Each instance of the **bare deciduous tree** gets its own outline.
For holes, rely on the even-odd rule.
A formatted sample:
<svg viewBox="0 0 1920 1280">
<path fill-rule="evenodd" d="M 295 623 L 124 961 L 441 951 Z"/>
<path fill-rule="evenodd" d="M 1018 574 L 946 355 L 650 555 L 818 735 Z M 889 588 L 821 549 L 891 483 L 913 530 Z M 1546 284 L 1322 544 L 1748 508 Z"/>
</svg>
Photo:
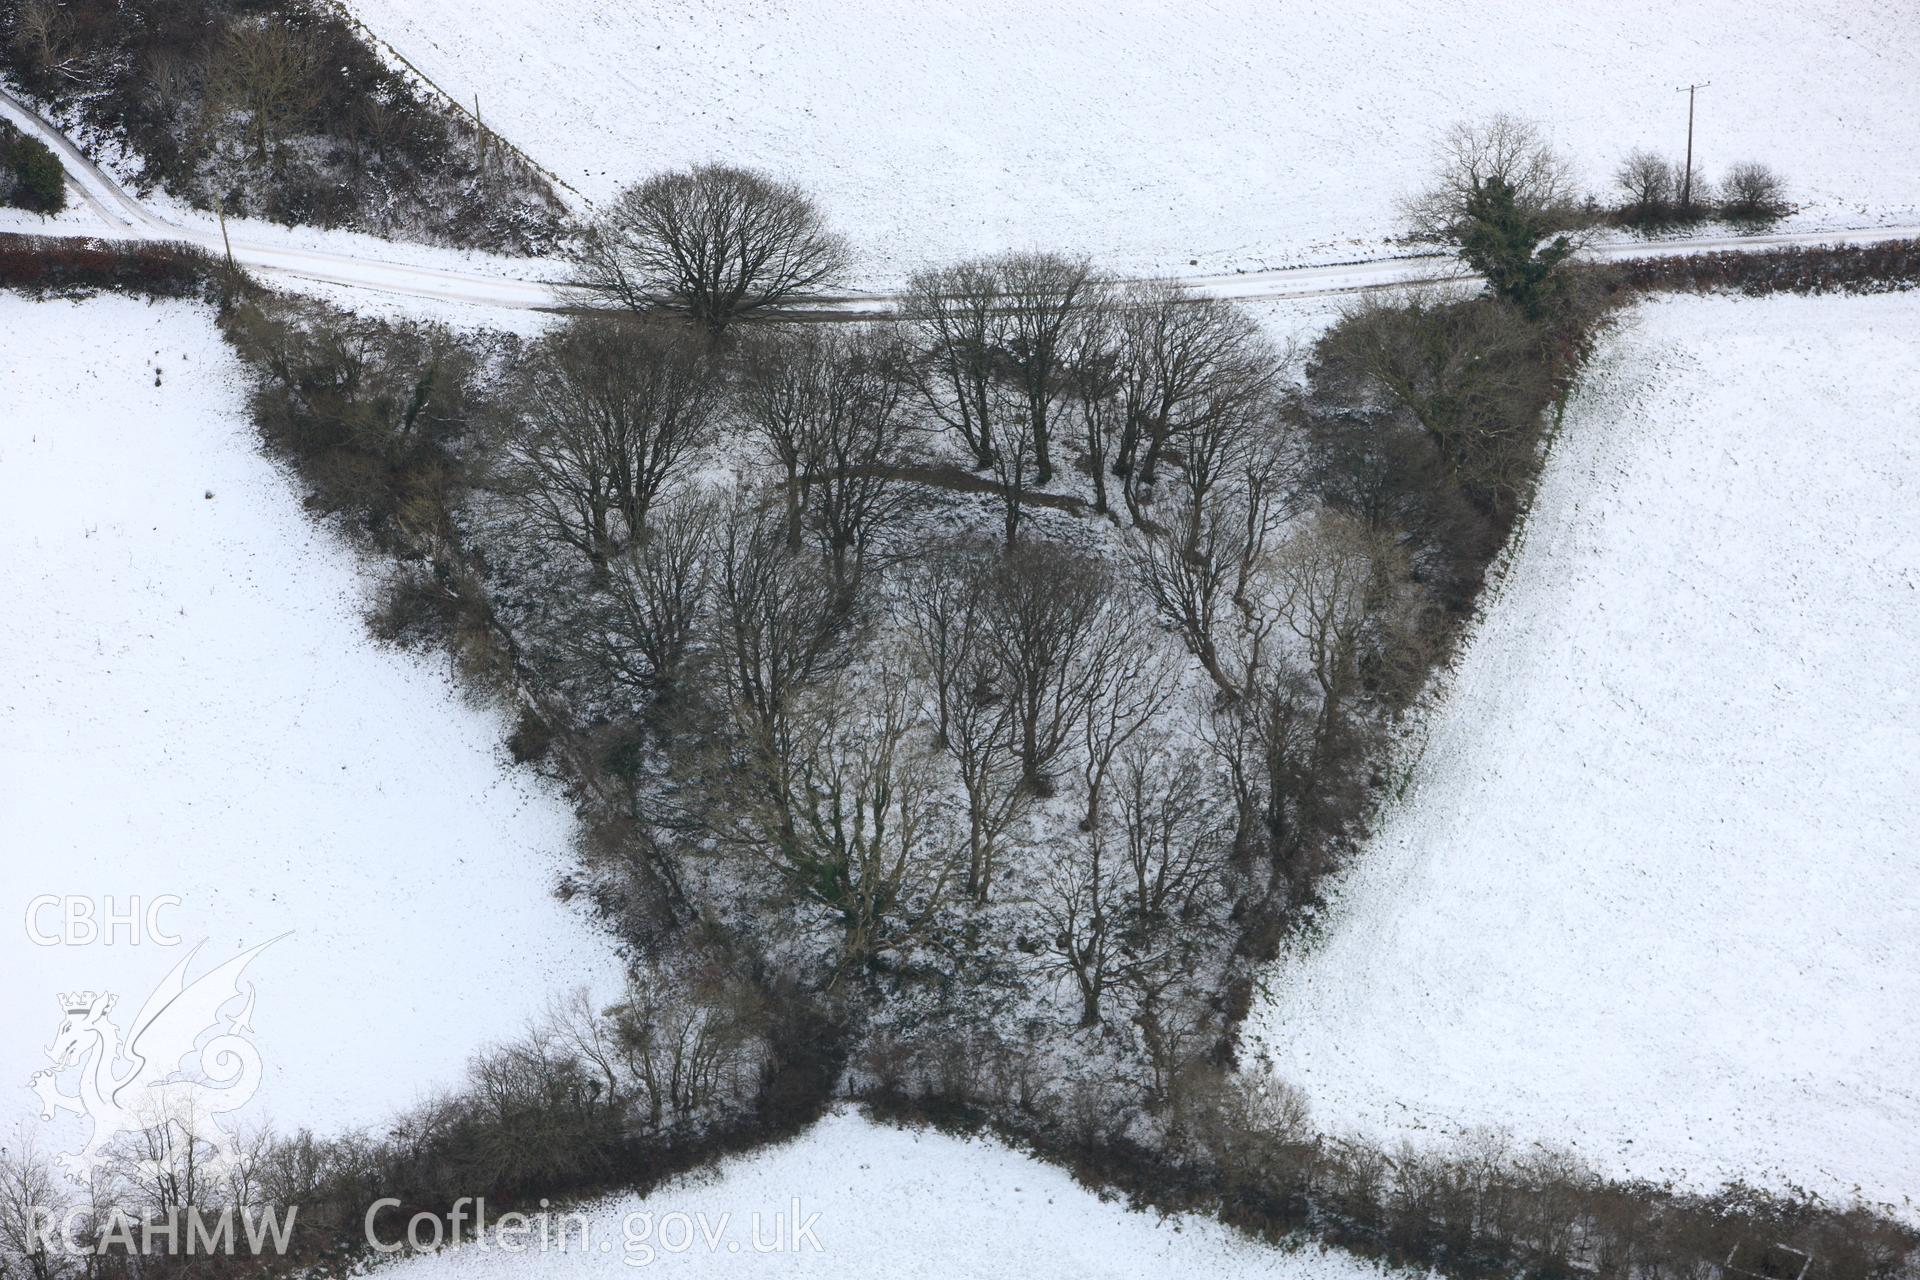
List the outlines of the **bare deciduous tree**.
<svg viewBox="0 0 1920 1280">
<path fill-rule="evenodd" d="M 1029 407 L 1013 386 L 995 385 L 988 397 L 995 405 L 993 450 L 990 466 L 997 482 L 996 492 L 1001 502 L 1002 524 L 1006 546 L 1010 550 L 1017 544 L 1030 485 L 1037 481 L 1036 435 Z"/>
<path fill-rule="evenodd" d="M 1118 773 L 1119 808 L 1132 909 L 1142 921 L 1156 925 L 1183 919 L 1191 930 L 1205 930 L 1193 917 L 1196 908 L 1223 897 L 1224 851 L 1229 833 L 1216 815 L 1220 806 L 1200 764 L 1191 754 L 1152 749 L 1148 744 L 1134 744 Z"/>
<path fill-rule="evenodd" d="M 869 543 L 897 511 L 903 497 L 897 474 L 911 425 L 903 406 L 909 357 L 897 335 L 887 327 L 848 329 L 811 327 L 765 335 L 749 351 L 741 381 L 740 400 L 746 419 L 783 475 L 788 546 L 798 548 L 805 533 L 811 530 L 844 586 L 851 586 L 861 573 Z"/>
<path fill-rule="evenodd" d="M 286 139 L 303 129 L 324 97 L 315 50 L 306 34 L 282 20 L 270 19 L 260 22 L 240 22 L 229 28 L 210 70 L 210 100 L 247 114 L 246 135 L 250 140 L 256 158 L 262 161 L 277 158 Z"/>
<path fill-rule="evenodd" d="M 801 189 L 752 171 L 714 163 L 656 176 L 619 194 L 589 230 L 579 257 L 578 284 L 604 302 L 638 311 L 671 310 L 686 314 L 713 333 L 765 309 L 792 303 L 842 276 L 851 260 L 845 240 L 827 228 L 820 211 Z"/>
<path fill-rule="evenodd" d="M 952 851 L 936 820 L 931 764 L 914 744 L 916 722 L 904 677 L 883 668 L 857 696 L 843 688 L 812 696 L 793 718 L 770 786 L 747 789 L 745 847 L 778 874 L 785 890 L 797 901 L 825 914 L 839 936 L 840 972 L 861 969 L 882 953 L 905 951 L 925 939 L 938 923 L 953 869 Z"/>
<path fill-rule="evenodd" d="M 1048 867 L 1038 908 L 1053 966 L 1072 975 L 1081 999 L 1081 1026 L 1091 1026 L 1102 1020 L 1102 1001 L 1112 987 L 1126 987 L 1139 995 L 1142 1016 L 1160 1018 L 1159 1026 L 1142 1029 L 1156 1035 L 1167 1026 L 1166 1013 L 1179 1003 L 1168 995 L 1219 921 L 1207 910 L 1223 902 L 1224 831 L 1210 816 L 1215 806 L 1196 765 L 1184 758 L 1171 760 L 1139 743 L 1120 771 L 1120 847 L 1112 850 L 1108 823 L 1097 823 Z"/>
<path fill-rule="evenodd" d="M 1155 484 L 1159 465 L 1170 448 L 1181 449 L 1187 437 L 1228 420 L 1253 413 L 1275 385 L 1280 369 L 1278 356 L 1252 319 L 1234 304 L 1197 295 L 1176 281 L 1158 281 L 1132 286 L 1121 301 L 1120 366 L 1126 378 L 1121 390 L 1124 417 L 1111 464 L 1137 522 L 1141 519 L 1140 488 Z"/>
<path fill-rule="evenodd" d="M 605 317 L 578 320 L 533 348 L 527 408 L 509 421 L 503 446 L 506 486 L 543 534 L 579 550 L 597 565 L 643 535 L 655 497 L 692 450 L 707 440 L 721 405 L 721 390 L 705 353 L 687 337 L 658 325 Z"/>
<path fill-rule="evenodd" d="M 1232 483 L 1213 487 L 1197 505 L 1189 494 L 1182 494 L 1167 527 L 1137 530 L 1130 543 L 1128 558 L 1134 577 L 1166 626 L 1173 630 L 1228 702 L 1242 697 L 1257 680 L 1269 659 L 1268 641 L 1278 621 L 1271 607 L 1271 540 L 1297 509 L 1301 497 L 1279 440 L 1247 455 Z"/>
<path fill-rule="evenodd" d="M 951 717 L 969 681 L 973 679 L 982 652 L 983 602 L 983 551 L 963 546 L 934 547 L 902 580 L 904 621 L 916 658 L 934 696 L 935 733 L 943 744 L 949 734 Z"/>
<path fill-rule="evenodd" d="M 750 754 L 779 750 L 788 715 L 800 693 L 831 670 L 842 655 L 840 642 L 850 603 L 817 557 L 788 551 L 780 518 L 737 499 L 718 520 L 713 578 L 717 640 L 727 697 Z"/>
<path fill-rule="evenodd" d="M 14 21 L 12 43 L 37 71 L 44 72 L 60 68 L 67 62 L 73 23 L 66 6 L 54 0 L 23 0 Z"/>
<path fill-rule="evenodd" d="M 1011 365 L 1010 376 L 1024 394 L 1035 462 L 1035 482 L 1044 487 L 1053 477 L 1051 434 L 1054 408 L 1067 391 L 1067 373 L 1073 348 L 1070 332 L 1094 290 L 1089 259 L 1050 253 L 1012 252 L 995 259 L 1006 313 L 1006 342 Z"/>
<path fill-rule="evenodd" d="M 1731 166 L 1723 182 L 1720 193 L 1725 213 L 1738 221 L 1769 222 L 1779 218 L 1788 211 L 1784 181 L 1775 171 L 1763 164 L 1755 162 L 1742 162 Z"/>
<path fill-rule="evenodd" d="M 1577 205 L 1569 167 L 1532 124 L 1502 114 L 1481 125 L 1457 125 L 1446 134 L 1440 149 L 1439 170 L 1432 187 L 1406 204 L 1404 209 L 1416 236 L 1453 243 L 1462 262 L 1485 280 L 1487 289 L 1538 320 L 1559 293 L 1565 277 L 1558 268 L 1576 252 L 1582 237 L 1574 232 L 1585 216 Z"/>
<path fill-rule="evenodd" d="M 640 1109 L 637 1119 L 651 1129 L 696 1120 L 707 1108 L 747 1098 L 758 1086 L 769 1049 L 765 1030 L 768 1019 L 762 996 L 748 983 L 696 969 L 692 974 L 672 973 L 670 982 L 630 982 L 623 999 L 603 1015 L 579 990 L 553 1008 L 548 1017 L 549 1034 L 597 1077 L 603 1095 L 616 1110 Z"/>
<path fill-rule="evenodd" d="M 1107 480 L 1128 414 L 1124 394 L 1129 382 L 1123 363 L 1123 314 L 1114 288 L 1096 286 L 1089 288 L 1087 301 L 1067 334 L 1064 381 L 1082 426 L 1081 439 L 1094 487 L 1094 510 L 1101 515 L 1111 514 Z"/>
<path fill-rule="evenodd" d="M 1098 665 L 1081 717 L 1081 771 L 1088 805 L 1080 827 L 1090 831 L 1100 825 L 1105 787 L 1117 757 L 1129 748 L 1170 703 L 1178 687 L 1162 634 L 1126 617 L 1104 661 Z"/>
<path fill-rule="evenodd" d="M 953 547 L 936 553 L 904 580 L 905 618 L 914 656 L 933 697 L 935 738 L 957 765 L 966 799 L 968 822 L 966 891 L 974 901 L 986 901 L 994 880 L 1002 837 L 1026 804 L 1027 794 L 1020 784 L 1019 758 L 1013 748 L 1012 704 L 995 686 L 993 659 L 984 636 L 986 575 L 992 566 L 987 553 Z"/>
<path fill-rule="evenodd" d="M 647 536 L 608 560 L 605 573 L 593 591 L 567 619 L 563 646 L 596 677 L 641 697 L 670 701 L 706 610 L 709 583 L 713 512 L 711 502 L 695 497 L 661 499 L 655 506 Z"/>
<path fill-rule="evenodd" d="M 985 642 L 996 690 L 1010 703 L 1013 735 L 1026 787 L 1038 794 L 1050 793 L 1049 768 L 1068 745 L 1087 708 L 1111 677 L 1128 643 L 1134 619 L 1130 603 L 1122 598 L 1104 564 L 1055 544 L 1035 542 L 1008 549 L 986 575 L 982 609 Z"/>
<path fill-rule="evenodd" d="M 1459 240 L 1464 233 L 1471 201 L 1495 180 L 1512 192 L 1517 210 L 1555 230 L 1570 225 L 1578 197 L 1571 166 L 1553 147 L 1536 125 L 1512 115 L 1498 114 L 1481 123 L 1456 123 L 1444 133 L 1437 148 L 1437 170 L 1432 186 L 1406 202 L 1403 211 L 1416 235 L 1435 240 Z"/>
<path fill-rule="evenodd" d="M 1636 149 L 1627 156 L 1615 172 L 1614 183 L 1630 198 L 1632 216 L 1641 221 L 1653 221 L 1666 216 L 1675 194 L 1676 182 L 1673 164 L 1657 154 L 1643 149 Z"/>
<path fill-rule="evenodd" d="M 27 1132 L 24 1142 L 0 1149 L 0 1276 L 20 1275 L 27 1280 L 51 1280 L 65 1273 L 63 1260 L 49 1244 L 49 1235 L 56 1246 L 70 1196 L 47 1156 Z"/>
<path fill-rule="evenodd" d="M 834 331 L 825 327 L 803 326 L 770 330 L 755 337 L 742 356 L 738 393 L 739 406 L 745 421 L 783 477 L 787 547 L 796 551 L 802 544 L 807 496 L 818 460 L 819 424 L 835 411 L 829 349 L 835 342 Z"/>
<path fill-rule="evenodd" d="M 993 465 L 998 401 L 994 388 L 1004 381 L 1001 351 L 1004 321 L 1000 313 L 1000 284 L 990 262 L 970 261 L 944 268 L 922 270 L 911 275 L 901 307 L 902 317 L 914 332 L 921 357 L 916 366 L 919 389 L 933 415 L 958 436 L 980 470 Z"/>
<path fill-rule="evenodd" d="M 1321 694 L 1320 733 L 1325 736 L 1358 686 L 1361 638 L 1376 615 L 1370 605 L 1382 591 L 1393 550 L 1356 519 L 1323 512 L 1285 543 L 1276 559 L 1276 576 L 1281 592 L 1277 614 L 1304 647 L 1308 672 Z"/>
<path fill-rule="evenodd" d="M 812 436 L 809 469 L 813 478 L 806 519 L 843 590 L 857 589 L 872 541 L 895 519 L 907 495 L 898 477 L 911 425 L 904 406 L 906 354 L 894 333 L 872 328 L 848 336 L 835 345 L 829 364 L 832 411 L 820 419 Z"/>
<path fill-rule="evenodd" d="M 1080 1027 L 1093 1027 L 1103 1020 L 1102 1002 L 1111 987 L 1132 977 L 1138 969 L 1160 960 L 1158 952 L 1141 952 L 1138 939 L 1131 936 L 1124 908 L 1124 880 L 1107 848 L 1105 831 L 1095 828 L 1048 865 L 1036 907 L 1039 921 L 1046 931 L 1046 955 L 1051 966 L 1072 976 L 1081 1001 Z"/>
<path fill-rule="evenodd" d="M 1322 781 L 1314 749 L 1319 702 L 1304 678 L 1288 670 L 1269 674 L 1238 702 L 1214 710 L 1205 727 L 1206 742 L 1228 777 L 1234 802 L 1236 850 L 1246 858 L 1264 852 L 1278 871 L 1285 868 L 1314 830 L 1303 809 L 1311 806 Z"/>
</svg>

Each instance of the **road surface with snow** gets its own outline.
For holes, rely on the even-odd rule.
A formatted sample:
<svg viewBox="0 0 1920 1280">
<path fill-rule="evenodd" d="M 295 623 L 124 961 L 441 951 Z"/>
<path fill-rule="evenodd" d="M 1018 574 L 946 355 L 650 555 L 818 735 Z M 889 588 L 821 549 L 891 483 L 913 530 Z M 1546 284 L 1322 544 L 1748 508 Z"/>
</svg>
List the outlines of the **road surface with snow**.
<svg viewBox="0 0 1920 1280">
<path fill-rule="evenodd" d="M 203 215 L 183 209 L 156 211 L 124 188 L 64 135 L 21 102 L 0 89 L 0 114 L 52 146 L 67 171 L 70 189 L 95 219 L 64 218 L 40 224 L 19 220 L 14 229 L 47 234 L 184 241 L 220 256 L 230 250 L 239 265 L 285 281 L 366 291 L 378 296 L 500 309 L 549 309 L 578 304 L 582 299 L 563 283 L 568 264 L 552 260 L 507 258 L 389 242 L 370 236 L 246 223 L 224 230 Z M 1399 256 L 1252 271 L 1175 276 L 1209 296 L 1248 301 L 1308 299 L 1460 276 L 1449 258 L 1429 256 Z M 1593 246 L 1587 253 L 1604 258 L 1832 243 L 1859 243 L 1920 237 L 1920 225 L 1873 226 L 1742 236 L 1719 234 L 1655 242 L 1622 241 Z M 899 299 L 894 293 L 870 292 L 826 300 L 794 309 L 810 319 L 859 320 L 886 314 Z"/>
</svg>

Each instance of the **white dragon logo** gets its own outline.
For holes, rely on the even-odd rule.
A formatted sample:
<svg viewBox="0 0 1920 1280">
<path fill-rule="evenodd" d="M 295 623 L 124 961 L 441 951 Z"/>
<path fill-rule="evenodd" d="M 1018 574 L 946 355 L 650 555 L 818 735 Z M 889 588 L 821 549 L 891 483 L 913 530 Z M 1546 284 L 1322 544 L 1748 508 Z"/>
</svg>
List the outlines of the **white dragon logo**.
<svg viewBox="0 0 1920 1280">
<path fill-rule="evenodd" d="M 85 1186 L 114 1137 L 176 1122 L 213 1147 L 217 1164 L 230 1167 L 240 1157 L 233 1136 L 210 1118 L 239 1109 L 253 1097 L 262 1076 L 261 1058 L 250 1038 L 254 996 L 252 984 L 240 985 L 241 972 L 274 938 L 227 961 L 188 984 L 185 971 L 204 943 L 194 947 L 159 983 L 134 1020 L 125 1041 L 110 1015 L 118 998 L 111 993 L 77 992 L 60 996 L 63 1020 L 46 1053 L 55 1066 L 34 1073 L 29 1083 L 42 1102 L 44 1120 L 63 1110 L 92 1118 L 92 1133 L 81 1151 L 61 1156 L 60 1165 Z M 78 1093 L 60 1092 L 58 1077 L 78 1066 Z M 221 1009 L 244 994 L 245 1006 L 222 1019 Z"/>
</svg>

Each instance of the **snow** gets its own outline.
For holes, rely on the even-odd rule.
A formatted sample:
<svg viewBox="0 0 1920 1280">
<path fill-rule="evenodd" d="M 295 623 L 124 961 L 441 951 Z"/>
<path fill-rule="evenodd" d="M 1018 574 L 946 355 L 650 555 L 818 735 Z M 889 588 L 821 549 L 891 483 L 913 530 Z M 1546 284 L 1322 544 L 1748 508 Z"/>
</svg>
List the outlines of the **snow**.
<svg viewBox="0 0 1920 1280">
<path fill-rule="evenodd" d="M 572 815 L 557 792 L 505 760 L 500 717 L 461 700 L 440 660 L 404 656 L 371 642 L 361 621 L 369 578 L 351 551 L 303 515 L 296 487 L 255 452 L 237 366 L 202 307 L 118 299 L 36 303 L 0 293 L 0 664 L 0 970 L 0 1121 L 38 1115 L 25 1084 L 57 1024 L 56 993 L 80 989 L 118 992 L 122 1029 L 156 982 L 192 945 L 206 940 L 192 973 L 290 930 L 249 968 L 266 1083 L 242 1120 L 331 1131 L 378 1122 L 425 1092 L 455 1083 L 474 1049 L 517 1032 L 550 998 L 578 986 L 616 990 L 621 966 L 607 937 L 550 892 L 568 862 Z M 41 894 L 183 899 L 158 917 L 180 946 L 141 943 L 36 946 L 28 929 L 59 930 L 54 907 L 27 923 L 29 902 Z"/>
<path fill-rule="evenodd" d="M 1915 219 L 1920 191 L 1910 140 L 1920 133 L 1920 10 L 1898 0 L 1831 5 L 1812 0 L 1580 3 L 1569 0 L 1389 0 L 1365 5 L 1234 0 L 1174 7 L 1156 0 L 911 5 L 854 0 L 348 0 L 369 27 L 461 103 L 478 97 L 485 120 L 593 201 L 657 170 L 712 159 L 764 167 L 812 189 L 865 256 L 856 284 L 885 287 L 916 266 L 1010 246 L 1086 251 L 1121 272 L 1216 271 L 1377 255 L 1398 226 L 1394 201 L 1424 176 L 1435 136 L 1454 120 L 1505 110 L 1541 120 L 1580 161 L 1585 181 L 1598 190 L 1627 151 L 1646 145 L 1678 158 L 1686 143 L 1686 100 L 1674 87 L 1701 81 L 1694 157 L 1715 178 L 1733 161 L 1763 159 L 1784 172 L 1810 226 Z"/>
<path fill-rule="evenodd" d="M 183 242 L 220 258 L 230 252 L 240 266 L 312 296 L 391 314 L 395 312 L 467 326 L 487 326 L 521 333 L 539 329 L 546 321 L 529 309 L 551 307 L 556 301 L 553 282 L 567 274 L 567 264 L 556 259 L 526 259 L 388 240 L 360 233 L 235 218 L 223 224 L 215 215 L 189 208 L 159 190 L 138 198 L 122 185 L 128 171 L 137 169 L 117 147 L 104 146 L 98 161 L 83 153 L 74 141 L 9 97 L 5 84 L 0 83 L 0 118 L 51 147 L 66 169 L 69 209 L 53 220 L 13 210 L 0 210 L 0 232 Z"/>
<path fill-rule="evenodd" d="M 694 1276 L 727 1275 L 946 1277 L 1128 1280 L 1166 1276 L 1272 1277 L 1276 1280 L 1376 1280 L 1383 1272 L 1348 1255 L 1309 1247 L 1288 1251 L 1256 1243 L 1207 1218 L 1160 1218 L 1096 1196 L 1065 1173 L 994 1142 L 877 1125 L 843 1112 L 830 1116 L 796 1141 L 726 1163 L 715 1177 L 678 1181 L 648 1196 L 614 1198 L 589 1207 L 585 1251 L 577 1225 L 570 1233 L 571 1252 L 536 1248 L 515 1257 L 469 1244 L 409 1259 L 378 1272 L 392 1280 L 480 1280 L 658 1272 Z M 775 1241 L 774 1215 L 785 1215 L 790 1250 L 755 1254 L 751 1248 L 756 1213 L 763 1243 Z M 676 1213 L 692 1218 L 691 1247 L 673 1254 L 661 1246 L 682 1241 L 687 1229 L 667 1220 Z M 382 1225 L 383 1241 L 400 1236 L 398 1221 Z M 816 1217 L 810 1238 L 791 1229 Z M 700 1229 L 702 1221 L 717 1243 L 711 1249 Z M 628 1222 L 639 1239 L 628 1247 Z M 652 1215 L 644 1230 L 634 1215 Z"/>
<path fill-rule="evenodd" d="M 1341 887 L 1316 939 L 1278 966 L 1252 1022 L 1278 1074 L 1305 1088 L 1324 1127 L 1431 1144 L 1473 1127 L 1504 1127 L 1517 1141 L 1571 1146 L 1607 1171 L 1706 1185 L 1731 1177 L 1912 1208 L 1920 1151 L 1920 883 L 1913 796 L 1920 793 L 1920 431 L 1920 294 L 1865 298 L 1671 299 L 1643 306 L 1630 328 L 1610 338 L 1571 403 L 1522 542 L 1437 707 L 1405 788 Z"/>
</svg>

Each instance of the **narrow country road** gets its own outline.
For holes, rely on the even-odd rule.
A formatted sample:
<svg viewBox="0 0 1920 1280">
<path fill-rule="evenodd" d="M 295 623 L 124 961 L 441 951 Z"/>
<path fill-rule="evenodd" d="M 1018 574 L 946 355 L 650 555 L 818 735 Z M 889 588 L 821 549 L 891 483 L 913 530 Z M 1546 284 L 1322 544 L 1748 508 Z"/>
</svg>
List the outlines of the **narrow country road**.
<svg viewBox="0 0 1920 1280">
<path fill-rule="evenodd" d="M 236 237 L 231 244 L 232 257 L 245 268 L 275 276 L 435 301 L 521 309 L 557 309 L 579 304 L 574 289 L 553 279 L 564 269 L 555 261 L 498 259 L 500 273 L 412 263 L 372 254 L 263 244 Z M 87 157 L 66 134 L 5 90 L 0 88 L 0 115 L 53 149 L 66 170 L 69 189 L 102 222 L 99 228 L 52 223 L 43 234 L 186 242 L 219 255 L 227 251 L 218 228 L 177 223 L 152 210 Z M 1243 301 L 1304 299 L 1456 278 L 1460 273 L 1450 256 L 1429 254 L 1333 264 L 1175 277 L 1208 296 Z M 1810 232 L 1707 237 L 1600 245 L 1584 251 L 1589 258 L 1612 259 L 1722 250 L 1759 250 L 1783 246 L 1872 242 L 1920 237 L 1920 227 L 1877 227 Z M 897 294 L 871 293 L 819 299 L 788 313 L 813 320 L 860 320 L 884 315 L 898 304 Z"/>
</svg>

